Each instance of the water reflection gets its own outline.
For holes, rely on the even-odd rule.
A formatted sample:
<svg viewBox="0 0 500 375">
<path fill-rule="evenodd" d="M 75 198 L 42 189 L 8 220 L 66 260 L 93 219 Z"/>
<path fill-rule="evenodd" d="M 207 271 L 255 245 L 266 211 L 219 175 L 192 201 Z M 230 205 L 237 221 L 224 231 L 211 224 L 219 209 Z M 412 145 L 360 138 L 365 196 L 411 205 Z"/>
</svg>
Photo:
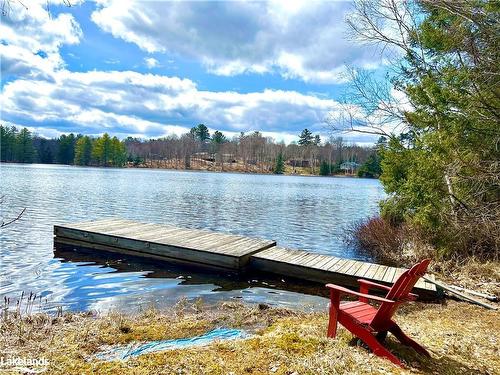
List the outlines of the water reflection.
<svg viewBox="0 0 500 375">
<path fill-rule="evenodd" d="M 32 291 L 45 296 L 54 304 L 61 304 L 75 309 L 102 308 L 117 305 L 125 308 L 150 302 L 169 303 L 182 296 L 193 298 L 200 296 L 208 300 L 235 298 L 276 301 L 285 304 L 301 304 L 305 299 L 293 291 L 261 285 L 255 286 L 246 280 L 221 281 L 222 275 L 196 275 L 196 280 L 176 279 L 181 274 L 172 268 L 160 269 L 154 265 L 122 267 L 124 261 L 100 262 L 94 258 L 76 259 L 53 252 L 53 225 L 57 224 L 115 216 L 133 220 L 193 228 L 205 229 L 277 240 L 280 245 L 340 256 L 363 259 L 364 255 L 344 245 L 341 238 L 343 228 L 353 221 L 374 214 L 378 209 L 378 202 L 384 195 L 379 181 L 362 179 L 204 173 L 157 170 L 89 168 L 51 165 L 26 165 L 0 164 L 1 193 L 7 197 L 2 209 L 2 217 L 11 217 L 24 207 L 28 209 L 21 220 L 2 230 L 0 234 L 1 296 L 13 296 Z"/>
<path fill-rule="evenodd" d="M 53 255 L 63 264 L 86 268 L 93 267 L 92 272 L 83 274 L 84 280 L 65 280 L 71 287 L 71 293 L 65 297 L 78 303 L 77 309 L 104 309 L 114 308 L 122 309 L 124 304 L 130 303 L 140 308 L 149 303 L 153 303 L 158 306 L 171 306 L 182 298 L 192 299 L 203 297 L 204 303 L 214 303 L 221 299 L 221 291 L 225 299 L 240 299 L 246 302 L 261 302 L 273 305 L 297 307 L 296 300 L 300 296 L 302 308 L 314 310 L 324 308 L 327 295 L 323 285 L 265 273 L 238 274 L 227 271 L 208 270 L 194 266 L 185 266 L 157 260 L 153 261 L 140 257 L 128 256 L 67 245 L 56 244 Z M 134 284 L 134 291 L 126 289 L 129 283 Z M 148 295 L 145 300 L 139 291 L 147 291 Z M 145 280 L 141 282 L 145 278 L 158 280 Z M 99 302 L 95 303 L 96 298 Z"/>
</svg>

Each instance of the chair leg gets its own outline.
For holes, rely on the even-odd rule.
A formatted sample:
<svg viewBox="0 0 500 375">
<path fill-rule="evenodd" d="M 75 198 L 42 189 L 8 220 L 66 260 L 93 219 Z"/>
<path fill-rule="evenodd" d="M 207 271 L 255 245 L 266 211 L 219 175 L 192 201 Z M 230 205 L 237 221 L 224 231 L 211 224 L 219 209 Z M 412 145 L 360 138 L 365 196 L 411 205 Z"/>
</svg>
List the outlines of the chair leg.
<svg viewBox="0 0 500 375">
<path fill-rule="evenodd" d="M 335 338 L 336 336 L 338 321 L 339 309 L 340 297 L 339 293 L 332 290 L 330 295 L 329 318 L 329 322 L 327 334 L 327 337 L 331 338 Z"/>
<path fill-rule="evenodd" d="M 330 313 L 328 329 L 327 333 L 327 337 L 331 338 L 335 338 L 336 337 L 337 327 L 337 315 L 335 312 L 333 316 L 332 313 Z"/>
<path fill-rule="evenodd" d="M 407 346 L 409 346 L 416 350 L 419 353 L 425 356 L 430 357 L 430 355 L 428 351 L 423 347 L 415 341 L 406 335 L 397 324 L 394 324 L 389 330 L 401 343 Z"/>
<path fill-rule="evenodd" d="M 350 331 L 355 335 L 361 339 L 372 351 L 376 355 L 381 357 L 385 357 L 393 363 L 401 367 L 404 367 L 400 360 L 386 348 L 382 345 L 372 333 L 360 326 L 352 323 L 347 325 L 341 323 Z"/>
</svg>

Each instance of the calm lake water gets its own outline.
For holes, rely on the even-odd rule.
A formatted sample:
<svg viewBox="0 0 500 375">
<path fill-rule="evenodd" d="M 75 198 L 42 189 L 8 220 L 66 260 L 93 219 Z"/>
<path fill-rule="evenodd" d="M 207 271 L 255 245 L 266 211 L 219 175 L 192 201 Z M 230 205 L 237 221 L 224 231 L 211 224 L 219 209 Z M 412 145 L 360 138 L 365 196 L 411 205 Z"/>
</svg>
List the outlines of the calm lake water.
<svg viewBox="0 0 500 375">
<path fill-rule="evenodd" d="M 118 216 L 142 221 L 213 230 L 276 240 L 279 245 L 350 258 L 366 259 L 362 253 L 345 245 L 342 240 L 342 230 L 352 222 L 377 213 L 379 200 L 385 196 L 378 180 L 364 179 L 232 174 L 159 170 L 86 168 L 69 166 L 0 164 L 1 194 L 5 196 L 1 209 L 4 220 L 15 216 L 23 207 L 27 209 L 21 220 L 0 230 L 1 297 L 7 296 L 14 300 L 24 293 L 33 292 L 43 296 L 42 305 L 51 308 L 59 305 L 76 310 L 134 309 L 151 304 L 166 306 L 174 304 L 181 298 L 194 299 L 200 297 L 208 303 L 231 298 L 294 307 L 325 306 L 325 298 L 317 296 L 318 286 L 297 285 L 294 281 L 264 275 L 239 278 L 235 276 L 209 273 L 127 258 L 105 256 L 90 252 L 75 251 L 71 248 L 53 248 L 53 224 Z"/>
</svg>

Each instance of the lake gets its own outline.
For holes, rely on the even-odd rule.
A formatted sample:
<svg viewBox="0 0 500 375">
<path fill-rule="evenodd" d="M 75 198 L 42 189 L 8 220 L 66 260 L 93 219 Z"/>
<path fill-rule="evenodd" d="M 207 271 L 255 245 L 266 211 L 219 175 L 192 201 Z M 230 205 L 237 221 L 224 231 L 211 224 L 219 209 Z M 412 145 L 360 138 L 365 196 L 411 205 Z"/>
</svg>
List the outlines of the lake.
<svg viewBox="0 0 500 375">
<path fill-rule="evenodd" d="M 65 309 L 82 310 L 134 309 L 154 304 L 160 307 L 172 305 L 182 298 L 190 300 L 200 297 L 207 303 L 230 299 L 293 307 L 324 306 L 326 300 L 318 295 L 317 286 L 297 285 L 292 281 L 265 275 L 246 277 L 210 273 L 168 265 L 59 247 L 54 250 L 52 225 L 63 223 L 119 216 L 128 219 L 224 232 L 276 240 L 278 245 L 349 258 L 367 259 L 363 253 L 343 243 L 343 229 L 354 221 L 376 214 L 384 194 L 380 181 L 370 179 L 259 175 L 142 169 L 91 168 L 55 165 L 32 165 L 0 164 L 0 170 L 3 219 L 13 218 L 24 206 L 27 210 L 20 220 L 1 230 L 1 278 L 0 297 L 9 296 L 13 301 L 24 292 L 42 295 L 42 306 L 49 309 L 62 305 Z"/>
</svg>

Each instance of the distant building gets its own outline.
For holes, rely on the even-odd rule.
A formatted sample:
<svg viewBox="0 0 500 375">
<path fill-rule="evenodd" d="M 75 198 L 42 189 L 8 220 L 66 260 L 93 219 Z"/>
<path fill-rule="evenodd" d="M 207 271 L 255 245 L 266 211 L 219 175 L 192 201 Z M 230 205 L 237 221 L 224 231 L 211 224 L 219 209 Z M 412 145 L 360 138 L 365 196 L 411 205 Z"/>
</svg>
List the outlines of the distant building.
<svg viewBox="0 0 500 375">
<path fill-rule="evenodd" d="M 306 168 L 310 167 L 310 162 L 309 160 L 301 159 L 289 159 L 287 162 L 288 165 L 295 167 L 301 167 Z"/>
<path fill-rule="evenodd" d="M 344 171 L 344 173 L 354 174 L 359 168 L 361 165 L 355 162 L 343 162 L 340 166 L 340 170 Z"/>
<path fill-rule="evenodd" d="M 222 161 L 225 163 L 235 163 L 237 162 L 233 154 L 229 154 L 225 153 L 221 155 L 222 157 Z"/>
<path fill-rule="evenodd" d="M 195 159 L 202 160 L 210 162 L 216 162 L 217 157 L 217 153 L 202 152 L 198 152 L 193 154 L 193 158 Z M 236 158 L 235 160 L 234 155 L 225 153 L 219 155 L 219 159 L 218 160 L 223 162 L 224 163 L 236 163 Z"/>
</svg>

